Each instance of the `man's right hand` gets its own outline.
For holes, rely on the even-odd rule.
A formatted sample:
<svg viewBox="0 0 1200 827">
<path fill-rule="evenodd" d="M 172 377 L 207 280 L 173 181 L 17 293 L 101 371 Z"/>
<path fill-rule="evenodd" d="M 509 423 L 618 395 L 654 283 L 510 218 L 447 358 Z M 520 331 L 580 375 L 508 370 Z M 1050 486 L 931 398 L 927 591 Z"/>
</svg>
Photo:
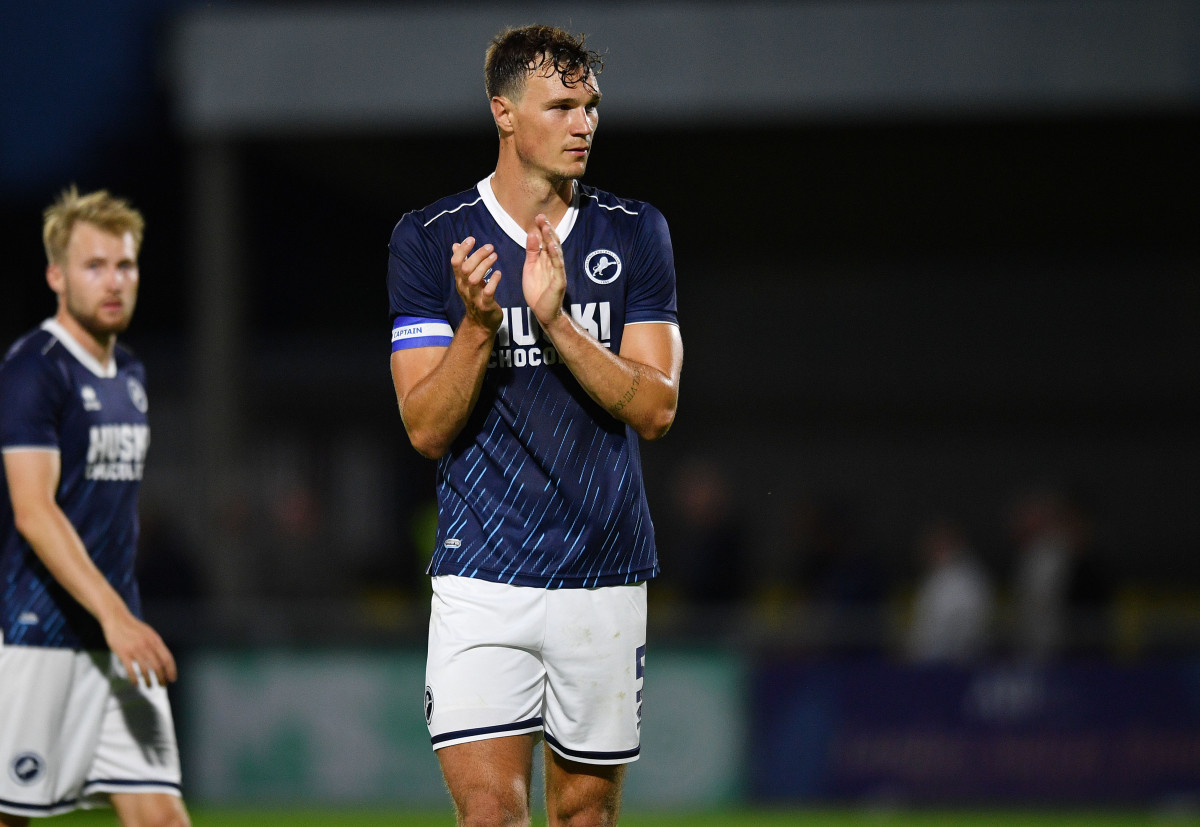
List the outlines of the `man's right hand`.
<svg viewBox="0 0 1200 827">
<path fill-rule="evenodd" d="M 468 236 L 464 241 L 452 245 L 451 263 L 455 277 L 457 291 L 464 302 L 467 316 L 482 327 L 494 333 L 503 321 L 503 312 L 495 299 L 495 294 L 501 279 L 501 271 L 491 269 L 497 259 L 493 246 L 487 243 L 475 251 L 476 238 Z"/>
</svg>

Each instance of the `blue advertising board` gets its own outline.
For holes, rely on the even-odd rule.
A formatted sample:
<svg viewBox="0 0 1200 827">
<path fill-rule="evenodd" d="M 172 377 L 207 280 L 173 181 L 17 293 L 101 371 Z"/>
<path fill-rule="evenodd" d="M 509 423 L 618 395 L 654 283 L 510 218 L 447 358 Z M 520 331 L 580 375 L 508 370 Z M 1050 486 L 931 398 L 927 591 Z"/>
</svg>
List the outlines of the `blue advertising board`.
<svg viewBox="0 0 1200 827">
<path fill-rule="evenodd" d="M 919 667 L 876 660 L 844 663 L 760 662 L 752 672 L 750 729 L 756 742 L 747 784 L 752 798 L 761 801 L 808 799 L 885 800 L 901 802 L 1094 803 L 1147 804 L 1200 794 L 1200 667 L 1178 663 L 1121 667 L 1099 662 L 1031 666 Z"/>
</svg>

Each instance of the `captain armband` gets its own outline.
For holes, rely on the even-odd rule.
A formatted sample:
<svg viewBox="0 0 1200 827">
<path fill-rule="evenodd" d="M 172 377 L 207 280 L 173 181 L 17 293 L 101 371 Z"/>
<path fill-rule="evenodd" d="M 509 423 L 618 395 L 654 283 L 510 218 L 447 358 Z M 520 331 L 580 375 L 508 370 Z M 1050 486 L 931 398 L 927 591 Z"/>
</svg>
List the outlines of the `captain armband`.
<svg viewBox="0 0 1200 827">
<path fill-rule="evenodd" d="M 446 320 L 408 316 L 397 316 L 394 322 L 392 332 L 392 352 L 405 349 L 435 346 L 445 347 L 450 345 L 453 337 L 453 328 Z"/>
</svg>

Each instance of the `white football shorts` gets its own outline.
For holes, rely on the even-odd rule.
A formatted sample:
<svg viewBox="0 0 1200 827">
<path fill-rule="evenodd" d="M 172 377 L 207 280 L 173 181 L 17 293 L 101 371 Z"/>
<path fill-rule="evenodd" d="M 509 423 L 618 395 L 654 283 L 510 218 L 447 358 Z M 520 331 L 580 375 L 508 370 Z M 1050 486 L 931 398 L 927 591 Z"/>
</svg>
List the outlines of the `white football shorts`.
<svg viewBox="0 0 1200 827">
<path fill-rule="evenodd" d="M 542 732 L 550 748 L 567 759 L 592 764 L 630 763 L 639 757 L 642 692 L 646 634 L 646 583 L 585 589 L 546 589 L 515 586 L 456 576 L 436 576 L 433 585 L 424 709 L 434 749 L 477 740 Z"/>
<path fill-rule="evenodd" d="M 173 720 L 165 687 L 156 683 L 150 688 L 131 685 L 119 660 L 110 652 L 4 645 L 0 644 L 0 811 L 23 816 L 43 817 L 107 804 L 109 793 L 162 793 L 180 795 L 181 770 Z"/>
</svg>

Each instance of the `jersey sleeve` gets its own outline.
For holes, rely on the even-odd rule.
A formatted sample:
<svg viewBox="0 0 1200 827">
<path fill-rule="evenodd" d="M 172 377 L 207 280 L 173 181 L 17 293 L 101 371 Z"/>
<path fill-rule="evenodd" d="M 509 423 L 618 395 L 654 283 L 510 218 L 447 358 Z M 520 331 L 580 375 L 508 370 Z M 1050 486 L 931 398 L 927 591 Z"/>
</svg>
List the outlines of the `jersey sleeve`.
<svg viewBox="0 0 1200 827">
<path fill-rule="evenodd" d="M 448 346 L 453 335 L 446 313 L 446 268 L 451 248 L 441 249 L 437 239 L 421 225 L 418 213 L 407 213 L 397 225 L 390 240 L 387 283 L 392 324 L 392 351 L 415 347 Z"/>
<path fill-rule="evenodd" d="M 666 220 L 656 208 L 646 204 L 640 214 L 634 248 L 634 257 L 627 297 L 625 323 L 654 322 L 678 323 L 675 283 L 676 279 L 671 240 Z"/>
<path fill-rule="evenodd" d="M 0 369 L 0 450 L 6 451 L 23 448 L 56 449 L 60 447 L 60 427 L 63 402 L 68 391 L 66 383 L 59 373 L 53 361 L 28 352 L 19 352 L 12 355 Z"/>
</svg>

